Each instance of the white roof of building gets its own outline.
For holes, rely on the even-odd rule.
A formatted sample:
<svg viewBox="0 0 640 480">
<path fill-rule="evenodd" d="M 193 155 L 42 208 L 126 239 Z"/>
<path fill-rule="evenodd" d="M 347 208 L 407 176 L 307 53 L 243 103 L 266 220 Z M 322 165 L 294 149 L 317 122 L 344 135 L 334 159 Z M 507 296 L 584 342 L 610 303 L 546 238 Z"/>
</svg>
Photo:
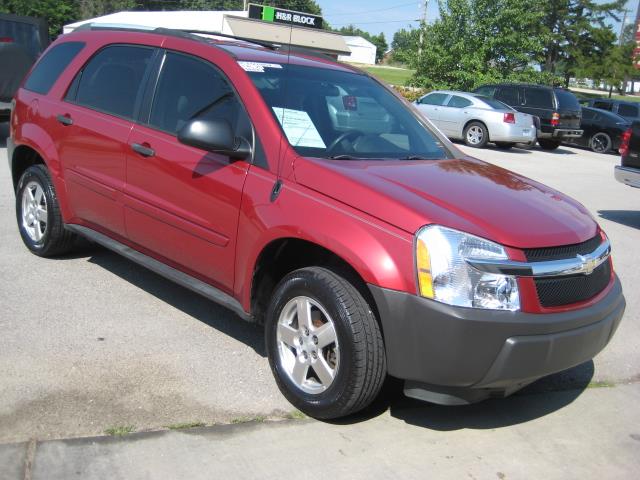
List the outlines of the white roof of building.
<svg viewBox="0 0 640 480">
<path fill-rule="evenodd" d="M 349 46 L 371 47 L 376 48 L 375 45 L 363 37 L 359 36 L 344 36 L 344 38 L 348 46 Z"/>
</svg>

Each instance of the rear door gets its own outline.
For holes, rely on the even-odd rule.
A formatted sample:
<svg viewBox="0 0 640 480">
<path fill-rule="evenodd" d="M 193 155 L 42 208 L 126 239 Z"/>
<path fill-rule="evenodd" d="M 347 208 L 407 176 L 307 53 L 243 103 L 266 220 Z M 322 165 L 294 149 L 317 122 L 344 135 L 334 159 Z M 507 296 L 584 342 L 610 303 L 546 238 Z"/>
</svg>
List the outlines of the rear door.
<svg viewBox="0 0 640 480">
<path fill-rule="evenodd" d="M 417 107 L 419 111 L 439 128 L 442 129 L 442 125 L 440 122 L 440 114 L 443 107 L 447 101 L 450 95 L 445 93 L 434 92 L 422 97 L 417 103 Z"/>
<path fill-rule="evenodd" d="M 250 164 L 246 161 L 234 161 L 225 155 L 209 152 L 182 144 L 177 140 L 177 132 L 192 118 L 216 118 L 228 120 L 237 136 L 242 136 L 251 142 L 253 138 L 252 125 L 229 79 L 216 66 L 198 57 L 176 52 L 165 51 L 149 110 L 132 130 L 127 151 L 124 216 L 129 239 L 175 264 L 181 269 L 204 279 L 227 291 L 233 288 L 234 258 L 242 190 Z"/>
<path fill-rule="evenodd" d="M 141 102 L 144 81 L 156 50 L 152 47 L 137 45 L 109 45 L 98 51 L 76 75 L 57 114 L 57 119 L 63 126 L 59 131 L 59 152 L 63 166 L 69 202 L 76 217 L 121 236 L 125 235 L 121 196 L 125 179 L 125 159 L 128 139 Z"/>
<path fill-rule="evenodd" d="M 471 114 L 469 109 L 473 104 L 471 101 L 458 95 L 452 94 L 445 106 L 441 107 L 439 119 L 439 123 L 442 127 L 443 132 L 450 136 L 457 138 L 462 138 L 462 131 L 467 119 L 469 119 Z"/>
</svg>

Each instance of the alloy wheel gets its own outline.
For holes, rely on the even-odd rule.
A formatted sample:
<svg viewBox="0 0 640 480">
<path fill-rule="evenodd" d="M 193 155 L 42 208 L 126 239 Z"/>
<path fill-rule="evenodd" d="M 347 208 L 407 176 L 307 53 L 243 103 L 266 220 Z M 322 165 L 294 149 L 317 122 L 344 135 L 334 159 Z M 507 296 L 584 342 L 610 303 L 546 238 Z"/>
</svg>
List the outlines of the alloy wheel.
<svg viewBox="0 0 640 480">
<path fill-rule="evenodd" d="M 609 151 L 611 147 L 611 141 L 607 134 L 602 133 L 598 133 L 592 137 L 591 143 L 591 147 L 594 152 L 601 153 L 605 153 Z"/>
<path fill-rule="evenodd" d="M 294 384 L 301 390 L 309 394 L 319 394 L 323 392 L 334 382 L 339 366 L 339 346 L 334 323 L 323 307 L 315 300 L 306 296 L 299 296 L 292 299 L 285 305 L 280 314 L 277 326 L 277 342 L 278 360 L 283 370 Z"/>
<path fill-rule="evenodd" d="M 37 182 L 31 180 L 24 189 L 22 195 L 22 224 L 25 231 L 31 240 L 38 242 L 44 237 L 47 227 L 47 201 L 42 186 Z"/>
<path fill-rule="evenodd" d="M 477 145 L 481 143 L 484 137 L 484 133 L 481 127 L 473 125 L 469 128 L 467 132 L 467 139 L 469 143 L 473 145 Z"/>
</svg>

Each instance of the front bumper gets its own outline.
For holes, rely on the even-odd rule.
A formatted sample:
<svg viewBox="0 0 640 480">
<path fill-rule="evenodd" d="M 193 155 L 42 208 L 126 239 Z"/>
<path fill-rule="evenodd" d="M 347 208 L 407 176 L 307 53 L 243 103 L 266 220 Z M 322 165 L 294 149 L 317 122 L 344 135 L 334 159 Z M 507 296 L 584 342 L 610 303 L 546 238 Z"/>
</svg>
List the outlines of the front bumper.
<svg viewBox="0 0 640 480">
<path fill-rule="evenodd" d="M 620 182 L 633 187 L 640 188 L 640 170 L 628 167 L 620 166 L 615 166 L 615 179 Z"/>
<path fill-rule="evenodd" d="M 616 329 L 624 312 L 625 302 L 620 283 L 617 276 L 608 294 L 595 305 L 577 310 L 548 314 L 484 310 L 450 306 L 403 292 L 389 290 L 369 285 L 379 311 L 385 340 L 388 370 L 389 374 L 407 381 L 405 394 L 443 404 L 468 403 L 496 394 L 508 394 L 541 377 L 567 369 L 591 359 L 606 346 Z"/>
</svg>

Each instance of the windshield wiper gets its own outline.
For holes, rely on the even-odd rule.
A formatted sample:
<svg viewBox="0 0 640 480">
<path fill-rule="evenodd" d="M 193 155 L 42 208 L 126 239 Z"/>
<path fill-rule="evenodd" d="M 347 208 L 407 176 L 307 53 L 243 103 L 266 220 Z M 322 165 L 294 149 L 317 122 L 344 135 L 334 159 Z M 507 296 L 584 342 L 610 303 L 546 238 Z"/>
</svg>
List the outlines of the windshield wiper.
<svg viewBox="0 0 640 480">
<path fill-rule="evenodd" d="M 338 160 L 349 160 L 362 159 L 362 157 L 357 157 L 349 155 L 343 154 L 341 154 L 339 155 L 332 156 L 328 157 L 331 159 Z"/>
<path fill-rule="evenodd" d="M 400 160 L 436 160 L 437 158 L 421 156 L 422 155 L 410 155 L 400 158 Z"/>
</svg>

